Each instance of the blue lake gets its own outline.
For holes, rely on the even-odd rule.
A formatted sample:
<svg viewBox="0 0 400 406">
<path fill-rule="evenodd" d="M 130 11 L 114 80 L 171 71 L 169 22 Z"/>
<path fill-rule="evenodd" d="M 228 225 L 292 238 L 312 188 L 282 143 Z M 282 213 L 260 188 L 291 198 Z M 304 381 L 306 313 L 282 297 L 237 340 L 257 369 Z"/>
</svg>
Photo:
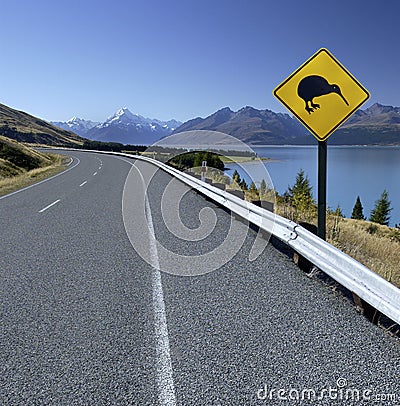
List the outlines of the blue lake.
<svg viewBox="0 0 400 406">
<path fill-rule="evenodd" d="M 375 202 L 380 196 L 384 189 L 388 191 L 392 209 L 390 225 L 400 224 L 400 147 L 340 146 L 328 146 L 328 169 L 327 198 L 329 207 L 336 208 L 339 204 L 346 217 L 350 217 L 357 195 L 359 195 L 364 209 L 364 215 L 368 218 Z M 275 160 L 270 162 L 264 162 L 275 189 L 281 194 L 294 184 L 296 175 L 300 169 L 304 170 L 313 186 L 314 197 L 317 198 L 317 173 L 318 151 L 317 146 L 266 146 L 264 147 L 252 147 L 259 157 L 267 157 Z M 264 174 L 259 165 L 251 163 L 229 165 L 228 175 L 232 175 L 234 169 L 238 170 L 248 183 L 252 179 L 257 182 L 261 181 Z M 246 174 L 246 170 L 250 175 Z"/>
</svg>

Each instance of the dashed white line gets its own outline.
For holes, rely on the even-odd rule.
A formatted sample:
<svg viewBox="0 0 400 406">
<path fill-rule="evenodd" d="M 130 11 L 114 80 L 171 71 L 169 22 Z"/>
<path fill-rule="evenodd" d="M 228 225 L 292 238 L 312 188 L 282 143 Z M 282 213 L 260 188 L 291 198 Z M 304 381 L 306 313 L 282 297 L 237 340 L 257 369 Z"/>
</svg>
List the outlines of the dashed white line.
<svg viewBox="0 0 400 406">
<path fill-rule="evenodd" d="M 24 191 L 37 186 L 43 183 L 51 180 L 68 172 L 73 169 L 80 164 L 80 159 L 76 158 L 77 161 L 75 165 L 71 166 L 67 169 L 51 177 L 47 178 L 43 180 L 21 189 L 20 189 L 16 191 L 0 197 L 0 200 L 10 197 L 16 194 Z"/>
<path fill-rule="evenodd" d="M 96 176 L 97 175 L 97 171 L 93 173 L 93 176 Z"/>
<path fill-rule="evenodd" d="M 59 199 L 57 200 L 45 207 L 38 212 L 41 213 L 42 213 L 53 206 L 61 201 L 61 199 Z"/>
<path fill-rule="evenodd" d="M 85 181 L 79 185 L 80 187 L 84 186 L 87 182 L 88 181 Z"/>
</svg>

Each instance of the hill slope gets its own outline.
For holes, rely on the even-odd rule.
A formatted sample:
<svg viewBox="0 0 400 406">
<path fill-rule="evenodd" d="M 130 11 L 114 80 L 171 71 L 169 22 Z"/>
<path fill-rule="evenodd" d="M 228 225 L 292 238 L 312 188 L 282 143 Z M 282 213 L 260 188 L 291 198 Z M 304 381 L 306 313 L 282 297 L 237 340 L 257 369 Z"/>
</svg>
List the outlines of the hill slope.
<svg viewBox="0 0 400 406">
<path fill-rule="evenodd" d="M 335 132 L 331 142 L 333 144 L 369 144 L 392 145 L 400 145 L 400 107 L 386 106 L 376 103 L 364 110 L 359 110 Z"/>
<path fill-rule="evenodd" d="M 206 118 L 196 118 L 185 123 L 176 129 L 174 133 L 192 130 L 208 130 L 219 131 L 233 136 L 246 143 L 255 144 L 275 144 L 298 143 L 298 139 L 303 137 L 306 132 L 304 128 L 298 121 L 293 119 L 287 114 L 279 113 L 275 113 L 269 110 L 260 110 L 247 106 L 236 112 L 227 107 L 220 110 Z"/>
<path fill-rule="evenodd" d="M 23 145 L 15 141 L 2 136 L 0 136 L 0 179 L 15 176 L 31 170 L 51 165 L 52 161 L 49 157 Z"/>
<path fill-rule="evenodd" d="M 40 144 L 55 146 L 72 146 L 81 145 L 84 141 L 84 139 L 71 132 L 59 128 L 45 121 L 21 111 L 16 110 L 2 104 L 0 104 L 0 134 L 11 139 L 21 142 Z"/>
</svg>

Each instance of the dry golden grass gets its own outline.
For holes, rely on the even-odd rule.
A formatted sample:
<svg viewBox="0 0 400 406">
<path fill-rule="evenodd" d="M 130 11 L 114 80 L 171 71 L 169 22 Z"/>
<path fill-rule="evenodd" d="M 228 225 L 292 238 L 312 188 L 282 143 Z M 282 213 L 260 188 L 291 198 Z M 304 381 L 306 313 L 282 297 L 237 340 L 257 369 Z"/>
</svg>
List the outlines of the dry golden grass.
<svg viewBox="0 0 400 406">
<path fill-rule="evenodd" d="M 4 178 L 0 180 L 0 196 L 5 195 L 12 192 L 35 183 L 49 177 L 53 176 L 58 173 L 62 171 L 65 167 L 66 163 L 66 156 L 49 154 L 45 156 L 49 159 L 49 165 L 29 171 L 24 171 L 18 175 Z"/>
<path fill-rule="evenodd" d="M 339 249 L 398 287 L 400 287 L 400 230 L 396 228 L 392 228 L 367 221 L 348 219 L 332 214 L 327 214 L 327 241 Z M 307 213 L 297 213 L 294 215 L 295 208 L 287 205 L 279 204 L 276 208 L 276 213 L 292 220 L 295 216 L 297 222 L 303 221 L 317 225 L 317 220 L 316 213 L 314 209 Z"/>
<path fill-rule="evenodd" d="M 335 219 L 331 217 L 327 222 L 328 236 L 328 242 L 335 246 L 372 270 L 396 286 L 400 287 L 400 230 L 361 220 L 343 219 Z"/>
</svg>

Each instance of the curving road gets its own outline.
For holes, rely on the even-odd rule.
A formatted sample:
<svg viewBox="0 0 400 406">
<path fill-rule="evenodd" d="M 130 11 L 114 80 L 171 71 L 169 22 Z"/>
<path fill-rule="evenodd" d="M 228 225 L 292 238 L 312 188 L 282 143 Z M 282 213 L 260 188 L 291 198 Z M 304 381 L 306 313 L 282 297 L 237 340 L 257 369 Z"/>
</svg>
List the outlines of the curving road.
<svg viewBox="0 0 400 406">
<path fill-rule="evenodd" d="M 384 404 L 400 404 L 400 346 L 398 342 L 360 316 L 346 301 L 318 282 L 311 280 L 296 268 L 292 262 L 270 244 L 254 262 L 247 259 L 257 234 L 235 219 L 235 236 L 245 235 L 245 240 L 233 259 L 214 272 L 192 277 L 161 273 L 156 268 L 168 268 L 168 258 L 158 255 L 161 247 L 154 243 L 153 234 L 159 243 L 179 256 L 201 255 L 211 251 L 222 243 L 231 222 L 230 214 L 180 184 L 172 182 L 169 175 L 159 170 L 150 182 L 145 200 L 143 184 L 151 172 L 151 165 L 119 157 L 74 151 L 64 152 L 73 158 L 67 172 L 27 189 L 0 199 L 0 295 L 1 302 L 0 347 L 0 405 L 248 405 L 301 404 L 300 397 L 313 397 L 313 404 L 369 404 L 379 400 Z M 209 215 L 212 208 L 215 228 L 207 238 L 194 241 L 175 236 L 170 230 L 181 223 L 192 229 L 201 228 L 199 213 Z M 168 184 L 173 194 L 183 194 L 179 207 L 179 216 L 167 228 L 162 217 L 161 202 Z M 128 205 L 122 206 L 125 180 L 134 184 Z M 141 243 L 140 249 L 148 249 L 148 262 L 144 260 L 132 246 L 131 241 Z M 124 220 L 130 224 L 127 236 Z"/>
</svg>

